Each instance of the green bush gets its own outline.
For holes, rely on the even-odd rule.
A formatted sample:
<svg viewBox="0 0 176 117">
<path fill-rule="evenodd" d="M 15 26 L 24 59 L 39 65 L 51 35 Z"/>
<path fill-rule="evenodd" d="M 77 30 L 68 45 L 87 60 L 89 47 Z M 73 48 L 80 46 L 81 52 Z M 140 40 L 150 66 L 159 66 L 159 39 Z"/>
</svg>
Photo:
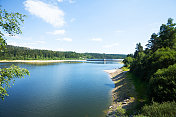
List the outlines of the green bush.
<svg viewBox="0 0 176 117">
<path fill-rule="evenodd" d="M 139 60 L 135 59 L 131 66 L 131 71 L 141 78 L 147 81 L 149 81 L 152 75 L 157 72 L 158 69 L 168 68 L 171 64 L 172 65 L 176 63 L 176 51 L 172 49 L 168 48 L 163 48 L 159 49 L 152 54 L 151 55 L 147 55 L 140 60 L 139 58 Z"/>
<path fill-rule="evenodd" d="M 150 83 L 151 93 L 151 97 L 153 97 L 154 101 L 160 102 L 165 101 L 176 101 L 176 64 L 172 65 L 167 68 L 157 70 L 157 71 L 150 80 L 149 85 Z"/>
<path fill-rule="evenodd" d="M 164 102 L 160 104 L 155 102 L 151 105 L 145 105 L 142 109 L 140 117 L 141 116 L 156 117 L 176 117 L 176 103 L 174 102 Z"/>
<path fill-rule="evenodd" d="M 134 60 L 135 59 L 129 56 L 127 57 L 123 60 L 123 62 L 125 67 L 129 67 L 133 62 Z"/>
<path fill-rule="evenodd" d="M 166 48 L 163 48 L 159 49 L 151 56 L 150 61 L 151 59 L 152 69 L 156 70 L 164 68 L 168 68 L 167 67 L 176 63 L 176 51 L 174 49 Z"/>
<path fill-rule="evenodd" d="M 116 114 L 116 115 L 120 116 L 124 116 L 126 112 L 126 110 L 120 107 L 117 107 Z"/>
</svg>

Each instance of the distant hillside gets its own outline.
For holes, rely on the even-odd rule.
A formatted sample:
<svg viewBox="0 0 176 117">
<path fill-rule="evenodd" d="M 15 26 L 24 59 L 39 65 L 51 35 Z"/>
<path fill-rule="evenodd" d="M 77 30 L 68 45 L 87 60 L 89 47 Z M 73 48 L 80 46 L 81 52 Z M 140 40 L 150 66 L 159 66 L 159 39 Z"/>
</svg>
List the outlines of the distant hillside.
<svg viewBox="0 0 176 117">
<path fill-rule="evenodd" d="M 36 49 L 32 49 L 25 47 L 21 47 L 9 45 L 7 45 L 6 50 L 4 52 L 0 52 L 0 59 L 3 60 L 5 59 L 10 60 L 57 60 L 74 59 L 122 59 L 126 57 L 126 55 L 124 54 L 109 54 L 91 53 L 78 53 L 70 51 L 64 51 L 66 52 L 60 51 L 44 50 Z"/>
</svg>

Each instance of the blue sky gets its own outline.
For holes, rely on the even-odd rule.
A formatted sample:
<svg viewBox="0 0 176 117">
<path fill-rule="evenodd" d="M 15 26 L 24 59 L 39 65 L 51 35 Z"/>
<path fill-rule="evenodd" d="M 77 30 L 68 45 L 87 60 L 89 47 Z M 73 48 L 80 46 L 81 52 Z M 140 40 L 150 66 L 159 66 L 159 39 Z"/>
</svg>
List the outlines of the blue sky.
<svg viewBox="0 0 176 117">
<path fill-rule="evenodd" d="M 176 0 L 0 0 L 0 4 L 2 8 L 7 10 L 10 12 L 18 12 L 27 15 L 25 19 L 24 25 L 22 27 L 23 34 L 12 37 L 6 36 L 8 44 L 27 47 L 41 49 L 46 49 L 60 51 L 65 51 L 88 52 L 105 53 L 124 54 L 133 53 L 135 49 L 136 43 L 141 42 L 144 47 L 150 38 L 151 34 L 155 32 L 157 33 L 161 24 L 165 24 L 168 18 L 172 17 L 176 23 Z"/>
</svg>

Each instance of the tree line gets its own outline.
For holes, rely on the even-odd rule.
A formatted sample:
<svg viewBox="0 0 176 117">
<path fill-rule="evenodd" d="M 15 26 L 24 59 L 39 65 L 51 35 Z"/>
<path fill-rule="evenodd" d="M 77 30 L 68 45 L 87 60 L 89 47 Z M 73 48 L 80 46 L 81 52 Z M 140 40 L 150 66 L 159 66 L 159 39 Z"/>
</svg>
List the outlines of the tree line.
<svg viewBox="0 0 176 117">
<path fill-rule="evenodd" d="M 148 92 L 148 97 L 151 103 L 153 100 L 154 102 L 163 103 L 159 111 L 161 112 L 160 114 L 166 110 L 169 112 L 170 111 L 172 116 L 175 116 L 176 112 L 174 112 L 176 109 L 176 103 L 168 103 L 168 101 L 173 102 L 171 101 L 176 101 L 176 23 L 173 23 L 173 19 L 169 18 L 167 24 L 162 24 L 158 33 L 153 33 L 148 41 L 148 45 L 147 43 L 145 50 L 144 47 L 140 44 L 142 43 L 137 43 L 136 46 L 134 54 L 128 54 L 124 61 L 125 66 L 130 68 L 130 72 L 131 72 L 148 85 L 148 89 L 146 89 Z M 153 108 L 159 108 L 158 104 L 154 103 L 153 107 L 152 105 L 144 108 L 149 108 L 150 112 L 153 110 L 158 111 Z M 172 110 L 169 106 L 172 104 Z M 168 107 L 170 110 L 167 110 Z"/>
<path fill-rule="evenodd" d="M 91 53 L 78 53 L 70 51 L 66 51 L 64 52 L 60 51 L 44 50 L 36 49 L 32 49 L 25 47 L 20 47 L 11 45 L 7 45 L 5 51 L 0 53 L 0 59 L 3 60 L 57 60 L 74 59 L 122 59 L 126 57 L 126 55 L 120 54 L 109 54 Z"/>
</svg>

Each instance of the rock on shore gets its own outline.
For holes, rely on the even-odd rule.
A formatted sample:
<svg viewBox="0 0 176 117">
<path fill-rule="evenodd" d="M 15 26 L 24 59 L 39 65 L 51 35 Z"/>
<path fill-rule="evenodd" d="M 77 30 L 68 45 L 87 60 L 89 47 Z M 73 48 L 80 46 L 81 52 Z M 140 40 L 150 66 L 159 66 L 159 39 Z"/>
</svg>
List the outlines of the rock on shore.
<svg viewBox="0 0 176 117">
<path fill-rule="evenodd" d="M 105 116 L 110 117 L 123 116 L 123 115 L 126 111 L 133 110 L 135 108 L 136 104 L 136 95 L 135 88 L 132 82 L 127 77 L 127 72 L 125 72 L 121 69 L 114 69 L 112 70 L 105 70 L 110 76 L 112 80 L 115 84 L 115 88 L 112 91 L 112 103 L 108 110 L 107 115 Z"/>
</svg>

